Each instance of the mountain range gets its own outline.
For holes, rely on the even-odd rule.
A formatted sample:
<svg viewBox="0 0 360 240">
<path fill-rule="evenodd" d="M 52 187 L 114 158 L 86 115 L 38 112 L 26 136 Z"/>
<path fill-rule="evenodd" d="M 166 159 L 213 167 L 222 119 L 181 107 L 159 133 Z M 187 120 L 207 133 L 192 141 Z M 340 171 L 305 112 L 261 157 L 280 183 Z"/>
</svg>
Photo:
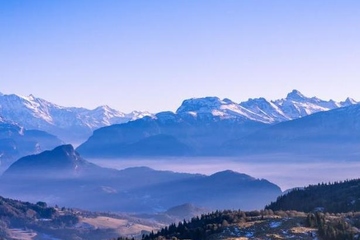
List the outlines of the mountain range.
<svg viewBox="0 0 360 240">
<path fill-rule="evenodd" d="M 356 104 L 345 107 L 323 112 L 319 112 L 305 117 L 290 121 L 280 123 L 252 133 L 246 136 L 226 142 L 223 146 L 224 151 L 231 155 L 248 154 L 291 153 L 304 156 L 311 155 L 327 157 L 327 159 L 348 159 L 355 160 L 359 158 L 360 154 L 358 147 L 360 144 L 360 105 Z"/>
<path fill-rule="evenodd" d="M 77 142 L 87 139 L 77 149 L 84 157 L 172 156 L 199 156 L 230 155 L 261 151 L 297 151 L 303 145 L 296 145 L 302 138 L 302 143 L 311 142 L 311 136 L 323 136 L 317 145 L 326 144 L 322 142 L 332 130 L 336 145 L 336 133 L 341 132 L 346 139 L 358 139 L 351 130 L 356 121 L 350 121 L 356 114 L 343 114 L 347 111 L 356 112 L 357 102 L 350 98 L 340 102 L 331 100 L 327 101 L 314 97 L 307 97 L 298 91 L 293 89 L 285 98 L 272 101 L 261 98 L 250 99 L 244 102 L 236 103 L 228 99 L 220 99 L 216 97 L 195 98 L 184 100 L 180 107 L 175 112 L 167 111 L 151 114 L 147 112 L 133 112 L 129 114 L 125 114 L 105 106 L 90 110 L 83 108 L 63 107 L 33 96 L 21 97 L 14 94 L 6 95 L 0 93 L 0 124 L 11 124 L 27 131 L 46 131 L 68 142 Z M 344 119 L 344 115 L 348 117 L 347 126 L 343 126 L 340 122 L 331 127 L 328 123 Z M 24 154 L 19 153 L 15 158 L 40 151 L 29 151 Z M 304 132 L 308 132 L 305 137 L 300 137 Z M 52 149 L 54 145 L 49 148 L 42 148 L 42 150 Z M 12 136 L 6 141 L 14 141 Z M 343 128 L 348 128 L 345 135 Z M 8 146 L 7 155 L 11 152 Z M 354 151 L 352 146 L 349 152 Z"/>
<path fill-rule="evenodd" d="M 331 155 L 336 152 L 339 156 L 345 153 L 350 155 L 357 151 L 356 146 L 360 141 L 357 133 L 358 125 L 357 121 L 360 108 L 357 102 L 349 98 L 345 102 L 325 101 L 315 98 L 307 98 L 295 89 L 284 99 L 269 102 L 264 99 L 252 99 L 247 102 L 237 104 L 227 99 L 222 100 L 213 97 L 185 100 L 176 112 L 161 112 L 151 117 L 147 117 L 126 123 L 113 125 L 95 130 L 92 136 L 76 149 L 83 155 L 91 158 L 112 157 L 149 156 L 227 156 L 272 152 L 304 153 L 319 155 Z"/>
<path fill-rule="evenodd" d="M 136 111 L 126 114 L 111 108 L 108 106 L 101 106 L 91 110 L 85 108 L 67 107 L 63 107 L 32 95 L 26 97 L 10 94 L 9 95 L 0 93 L 0 115 L 5 120 L 16 123 L 24 128 L 32 130 L 33 129 L 45 131 L 57 136 L 67 142 L 80 142 L 86 139 L 92 132 L 95 129 L 117 123 L 123 123 L 132 120 L 151 115 L 150 113 Z"/>
<path fill-rule="evenodd" d="M 101 127 L 123 123 L 141 118 L 145 116 L 155 117 L 155 115 L 148 112 L 142 112 L 136 111 L 126 114 L 117 110 L 113 109 L 108 106 L 100 106 L 92 110 L 84 108 L 70 107 L 63 107 L 32 95 L 25 97 L 12 94 L 4 94 L 0 93 L 0 116 L 8 121 L 15 123 L 29 130 L 35 129 L 45 131 L 57 136 L 67 142 L 74 142 L 78 143 L 84 140 L 91 135 L 92 131 Z M 283 99 L 269 101 L 263 98 L 250 99 L 244 102 L 236 103 L 228 99 L 220 99 L 216 97 L 195 98 L 184 100 L 180 107 L 177 109 L 176 114 L 181 116 L 188 115 L 209 118 L 207 117 L 220 118 L 239 118 L 245 120 L 251 120 L 263 123 L 270 124 L 299 118 L 316 112 L 329 110 L 358 103 L 354 99 L 348 98 L 344 101 L 340 102 L 336 102 L 332 100 L 327 101 L 314 97 L 310 98 L 305 96 L 295 89 Z M 158 114 L 156 118 L 164 117 L 166 121 L 166 114 Z"/>
<path fill-rule="evenodd" d="M 222 119 L 227 118 L 241 118 L 271 124 L 300 118 L 317 112 L 330 110 L 341 107 L 344 107 L 358 103 L 354 100 L 348 97 L 345 101 L 339 102 L 332 100 L 327 101 L 314 97 L 307 97 L 297 90 L 294 90 L 287 94 L 286 98 L 270 101 L 269 101 L 264 98 L 251 98 L 247 101 L 242 102 L 238 104 L 226 98 L 222 100 L 216 97 L 195 98 L 186 100 L 184 100 L 181 106 L 177 109 L 176 113 L 180 115 L 186 114 L 195 115 L 211 115 Z"/>
<path fill-rule="evenodd" d="M 222 171 L 209 176 L 198 174 L 179 173 L 168 171 L 159 171 L 146 167 L 136 167 L 119 170 L 100 167 L 85 160 L 77 153 L 71 145 L 62 145 L 50 151 L 46 151 L 39 154 L 23 157 L 11 165 L 1 176 L 0 187 L 0 194 L 13 198 L 29 201 L 45 201 L 51 204 L 101 211 L 142 212 L 160 212 L 174 206 L 186 203 L 191 203 L 211 210 L 228 208 L 235 209 L 254 209 L 261 208 L 281 194 L 280 187 L 264 179 L 256 179 L 245 174 L 229 171 Z"/>
<path fill-rule="evenodd" d="M 93 134 L 87 141 L 80 145 L 77 149 L 82 155 L 93 158 L 114 157 L 145 156 L 183 156 L 206 155 L 216 155 L 219 146 L 226 140 L 233 139 L 239 136 L 244 136 L 267 126 L 265 123 L 240 118 L 222 119 L 205 114 L 199 114 L 195 116 L 188 114 L 182 115 L 169 112 L 163 112 L 155 115 L 155 118 L 147 117 L 129 122 L 125 124 L 118 124 L 102 128 L 95 130 Z"/>
</svg>

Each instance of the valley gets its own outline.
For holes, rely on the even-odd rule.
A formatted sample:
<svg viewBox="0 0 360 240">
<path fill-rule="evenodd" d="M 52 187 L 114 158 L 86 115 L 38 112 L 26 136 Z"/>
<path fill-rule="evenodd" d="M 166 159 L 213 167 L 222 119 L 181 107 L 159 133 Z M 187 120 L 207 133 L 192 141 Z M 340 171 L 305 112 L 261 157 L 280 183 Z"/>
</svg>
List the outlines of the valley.
<svg viewBox="0 0 360 240">
<path fill-rule="evenodd" d="M 146 167 L 132 167 L 121 170 L 100 167 L 86 160 L 70 145 L 62 145 L 51 150 L 21 158 L 11 165 L 1 176 L 0 189 L 0 194 L 9 197 L 33 202 L 41 200 L 53 205 L 57 204 L 63 206 L 81 208 L 96 211 L 128 212 L 137 213 L 151 213 L 164 211 L 169 208 L 186 203 L 190 203 L 213 210 L 218 209 L 235 209 L 239 208 L 248 210 L 261 208 L 270 201 L 275 200 L 281 193 L 281 188 L 265 179 L 257 179 L 245 174 L 229 170 L 220 170 L 211 175 L 195 174 L 156 170 Z"/>
<path fill-rule="evenodd" d="M 19 239 L 23 240 L 38 239 L 44 240 L 47 239 L 81 239 L 88 240 L 108 239 L 113 238 L 119 235 L 123 235 L 140 238 L 142 234 L 162 227 L 170 222 L 157 222 L 134 216 L 123 214 L 113 214 L 102 212 L 93 212 L 76 209 L 55 206 L 55 207 L 48 206 L 43 202 L 38 202 L 35 204 L 0 197 L 0 213 L 1 217 L 0 224 L 0 237 L 6 239 Z M 176 216 L 169 216 L 173 221 L 177 220 Z"/>
<path fill-rule="evenodd" d="M 344 178 L 353 179 L 359 178 L 360 162 L 356 159 L 336 159 L 323 158 L 315 156 L 302 156 L 286 154 L 268 154 L 266 155 L 253 155 L 241 157 L 184 157 L 152 158 L 133 158 L 127 159 L 123 158 L 115 159 L 87 159 L 91 162 L 103 167 L 122 169 L 134 166 L 147 166 L 154 169 L 161 170 L 167 170 L 179 172 L 194 173 L 198 173 L 210 175 L 223 169 L 231 169 L 238 172 L 246 173 L 257 178 L 264 178 L 280 186 L 283 191 L 293 188 L 306 186 L 310 184 L 315 184 L 323 182 L 331 182 L 344 180 Z"/>
</svg>

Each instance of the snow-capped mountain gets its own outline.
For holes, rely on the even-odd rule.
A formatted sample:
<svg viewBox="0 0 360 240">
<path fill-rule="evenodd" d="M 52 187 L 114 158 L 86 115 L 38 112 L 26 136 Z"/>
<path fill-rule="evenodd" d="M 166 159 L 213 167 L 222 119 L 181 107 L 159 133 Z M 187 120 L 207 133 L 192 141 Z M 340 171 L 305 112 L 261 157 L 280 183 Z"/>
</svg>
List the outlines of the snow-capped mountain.
<svg viewBox="0 0 360 240">
<path fill-rule="evenodd" d="M 242 137 L 228 141 L 223 143 L 224 152 L 231 154 L 268 154 L 273 153 L 290 154 L 304 156 L 326 157 L 327 159 L 358 160 L 360 156 L 359 145 L 360 147 L 360 104 L 356 104 L 327 111 L 318 112 L 305 117 L 299 118 L 291 121 L 283 122 L 264 128 Z"/>
<path fill-rule="evenodd" d="M 210 115 L 221 119 L 240 118 L 261 122 L 268 123 L 269 121 L 268 119 L 256 113 L 251 111 L 244 107 L 234 102 L 227 98 L 222 100 L 217 97 L 207 97 L 203 98 L 194 98 L 183 101 L 182 105 L 177 109 L 176 113 L 180 115 L 184 115 L 188 114 L 198 118 L 202 115 Z"/>
<path fill-rule="evenodd" d="M 270 123 L 275 123 L 299 118 L 310 115 L 314 113 L 335 109 L 340 107 L 344 107 L 359 103 L 354 100 L 349 98 L 342 102 L 337 102 L 333 100 L 326 101 L 315 97 L 310 98 L 305 96 L 297 90 L 293 90 L 293 91 L 287 94 L 286 98 L 272 101 L 268 101 L 263 98 L 253 99 L 249 99 L 248 101 L 240 103 L 240 105 L 247 108 L 251 111 L 258 113 L 258 114 L 271 119 Z"/>
<path fill-rule="evenodd" d="M 265 124 L 272 124 L 299 118 L 321 111 L 326 111 L 337 108 L 357 104 L 355 100 L 348 98 L 344 101 L 340 102 L 322 100 L 315 97 L 306 97 L 297 90 L 293 90 L 285 98 L 277 100 L 270 101 L 263 98 L 254 98 L 244 102 L 238 103 L 226 98 L 222 100 L 217 97 L 194 98 L 185 100 L 177 110 L 176 113 L 168 112 L 162 112 L 155 115 L 145 112 L 140 112 L 136 111 L 126 114 L 118 111 L 107 106 L 101 106 L 91 110 L 83 108 L 69 107 L 65 107 L 57 105 L 40 98 L 37 98 L 32 95 L 24 97 L 13 94 L 8 95 L 0 93 L 0 122 L 5 121 L 18 124 L 26 129 L 34 129 L 46 131 L 59 137 L 67 142 L 75 143 L 80 143 L 90 136 L 93 130 L 110 125 L 124 123 L 147 116 L 158 119 L 159 122 L 165 122 L 174 117 L 188 121 L 197 121 L 201 120 L 202 124 L 207 121 L 221 120 L 223 119 L 240 121 L 244 122 L 249 121 L 253 121 Z"/>
<path fill-rule="evenodd" d="M 5 120 L 17 123 L 27 129 L 32 129 L 43 130 L 56 135 L 68 142 L 76 142 L 84 140 L 91 134 L 93 130 L 105 126 L 117 123 L 121 123 L 147 116 L 151 116 L 151 114 L 147 112 L 134 112 L 127 114 L 118 111 L 107 106 L 101 106 L 95 109 L 91 110 L 83 108 L 65 107 L 57 105 L 40 98 L 37 98 L 32 95 L 25 97 L 12 94 L 0 94 L 0 114 Z"/>
<path fill-rule="evenodd" d="M 245 138 L 251 134 L 282 122 L 287 122 L 320 112 L 336 109 L 358 103 L 352 99 L 348 99 L 344 102 L 326 101 L 314 97 L 310 98 L 306 97 L 295 89 L 283 99 L 273 101 L 269 101 L 263 98 L 253 99 L 238 104 L 228 99 L 221 100 L 217 97 L 194 98 L 185 100 L 175 113 L 168 111 L 160 112 L 153 116 L 140 119 L 126 123 L 97 129 L 89 139 L 78 147 L 79 152 L 89 157 L 111 157 L 134 156 L 176 156 L 199 155 L 214 155 L 219 154 L 219 150 L 225 142 L 241 138 Z"/>
<path fill-rule="evenodd" d="M 264 98 L 249 99 L 249 100 L 238 104 L 228 99 L 224 99 L 222 100 L 216 97 L 194 98 L 183 101 L 182 105 L 177 109 L 176 113 L 182 115 L 186 114 L 196 116 L 203 114 L 207 114 L 224 119 L 235 118 L 241 118 L 271 124 L 299 118 L 321 111 L 326 111 L 341 107 L 357 104 L 355 100 L 348 98 L 342 102 L 336 102 L 332 100 L 327 101 L 314 97 L 310 98 L 305 96 L 297 90 L 294 90 L 287 95 L 286 98 L 272 101 L 269 101 Z"/>
</svg>

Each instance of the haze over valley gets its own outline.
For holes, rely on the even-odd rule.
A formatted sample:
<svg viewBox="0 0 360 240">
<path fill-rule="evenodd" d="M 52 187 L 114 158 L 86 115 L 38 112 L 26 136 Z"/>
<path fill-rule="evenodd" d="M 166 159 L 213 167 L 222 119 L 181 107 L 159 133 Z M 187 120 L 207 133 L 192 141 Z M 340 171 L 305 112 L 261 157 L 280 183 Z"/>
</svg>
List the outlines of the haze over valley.
<svg viewBox="0 0 360 240">
<path fill-rule="evenodd" d="M 210 175 L 222 169 L 230 169 L 237 172 L 245 173 L 257 178 L 264 178 L 276 184 L 284 191 L 292 188 L 306 186 L 310 184 L 315 184 L 323 182 L 331 182 L 344 180 L 344 175 L 348 179 L 353 179 L 358 178 L 358 171 L 360 164 L 356 159 L 350 161 L 335 159 L 325 159 L 312 156 L 307 157 L 281 154 L 253 155 L 239 158 L 233 157 L 200 157 L 196 158 L 188 157 L 174 157 L 154 159 L 155 158 L 109 159 L 88 159 L 92 162 L 104 167 L 122 169 L 134 166 L 147 166 L 154 169 L 161 170 L 168 170 L 177 172 L 198 173 Z"/>
<path fill-rule="evenodd" d="M 103 106 L 91 111 L 103 110 L 92 116 L 87 109 L 68 107 L 61 107 L 40 98 L 1 94 L 2 136 L 3 140 L 1 157 L 3 172 L 13 162 L 22 156 L 40 153 L 45 150 L 50 150 L 66 141 L 43 131 L 48 130 L 53 134 L 61 132 L 60 136 L 90 136 L 75 150 L 86 159 L 101 166 L 121 170 L 127 168 L 144 166 L 159 170 L 209 175 L 229 169 L 272 181 L 284 190 L 316 183 L 342 180 L 345 176 L 356 179 L 359 154 L 357 149 L 360 139 L 357 133 L 358 124 L 356 118 L 360 111 L 356 101 L 350 98 L 343 101 L 327 101 L 314 97 L 307 97 L 298 91 L 293 89 L 284 99 L 269 101 L 263 98 L 256 98 L 237 104 L 228 99 L 221 100 L 215 97 L 196 98 L 185 100 L 175 113 L 168 111 L 157 113 L 140 113 L 131 119 L 118 111 Z M 32 136 L 31 141 L 26 139 L 31 131 L 40 133 Z M 95 129 L 94 133 L 86 135 L 91 129 Z M 72 141 L 77 141 L 78 137 L 71 137 Z M 67 113 L 65 118 L 62 112 Z M 41 170 L 43 175 L 47 172 Z"/>
</svg>

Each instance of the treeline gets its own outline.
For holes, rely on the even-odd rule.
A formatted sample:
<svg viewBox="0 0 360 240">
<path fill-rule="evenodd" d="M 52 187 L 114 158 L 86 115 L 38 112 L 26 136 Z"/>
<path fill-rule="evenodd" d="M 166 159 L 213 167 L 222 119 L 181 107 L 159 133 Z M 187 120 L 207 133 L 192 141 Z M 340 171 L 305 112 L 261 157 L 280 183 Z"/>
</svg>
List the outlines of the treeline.
<svg viewBox="0 0 360 240">
<path fill-rule="evenodd" d="M 8 217 L 9 218 L 36 218 L 34 217 L 41 218 L 52 218 L 56 212 L 55 208 L 47 207 L 47 203 L 43 202 L 39 202 L 35 204 L 30 203 L 28 202 L 24 202 L 0 197 L 0 215 L 4 218 Z"/>
<path fill-rule="evenodd" d="M 312 212 L 307 214 L 302 212 L 294 211 L 277 211 L 267 210 L 243 212 L 244 211 L 218 211 L 192 218 L 190 221 L 183 221 L 176 224 L 172 224 L 156 232 L 152 232 L 142 236 L 142 240 L 168 240 L 191 239 L 201 240 L 210 239 L 217 239 L 219 234 L 234 226 L 238 227 L 242 225 L 247 226 L 244 223 L 254 222 L 255 224 L 264 222 L 266 225 L 259 225 L 257 234 L 260 238 L 267 235 L 269 231 L 273 231 L 268 224 L 275 220 L 283 219 L 287 224 L 292 223 L 284 228 L 279 228 L 279 231 L 283 231 L 299 225 L 318 229 L 316 233 L 313 231 L 308 233 L 314 237 L 317 235 L 319 239 L 334 240 L 360 240 L 360 212 L 338 213 L 334 213 Z M 132 238 L 120 237 L 112 240 L 133 240 Z M 295 219 L 295 221 L 289 221 L 289 219 Z"/>
<path fill-rule="evenodd" d="M 63 228 L 66 227 L 70 227 L 79 222 L 79 218 L 75 215 L 70 212 L 65 212 L 60 215 L 56 208 L 50 207 L 44 202 L 39 201 L 35 204 L 27 202 L 0 197 L 0 238 L 9 239 L 9 233 L 8 229 L 13 228 L 27 228 L 43 230 L 53 229 L 59 227 Z"/>
<path fill-rule="evenodd" d="M 159 232 L 155 233 L 151 233 L 148 235 L 143 237 L 143 240 L 150 240 L 157 239 L 155 240 L 166 239 L 199 239 L 197 240 L 207 239 L 207 237 L 216 233 L 220 232 L 223 227 L 226 227 L 230 224 L 241 221 L 246 221 L 246 216 L 245 212 L 239 211 L 217 211 L 212 213 L 193 218 L 189 221 L 184 221 L 177 224 L 173 224 L 160 230 Z M 258 215 L 258 213 L 255 214 Z"/>
<path fill-rule="evenodd" d="M 224 210 L 226 211 L 218 211 L 207 214 L 204 214 L 199 217 L 195 217 L 188 221 L 183 221 L 176 224 L 172 224 L 169 226 L 162 229 L 156 233 L 153 232 L 147 235 L 143 236 L 142 240 L 159 240 L 170 239 L 174 240 L 181 239 L 195 239 L 200 240 L 209 239 L 209 236 L 222 232 L 226 228 L 233 224 L 243 223 L 251 221 L 261 220 L 265 220 L 269 217 L 273 218 L 274 214 L 284 217 L 297 216 L 298 213 L 294 211 L 288 211 L 286 212 L 282 211 L 275 213 L 271 210 L 251 211 L 246 212 L 238 210 L 239 211 Z"/>
<path fill-rule="evenodd" d="M 320 210 L 328 212 L 336 213 L 356 211 L 360 211 L 360 179 L 350 180 L 341 182 L 329 183 L 320 183 L 316 185 L 311 185 L 303 189 L 295 189 L 280 197 L 274 202 L 265 207 L 265 209 L 270 209 L 274 211 L 281 210 L 293 210 L 305 212 L 311 212 L 315 210 Z"/>
<path fill-rule="evenodd" d="M 355 231 L 354 227 L 359 228 L 360 226 L 360 213 L 353 213 L 343 214 L 339 216 L 334 216 L 320 212 L 315 212 L 317 213 L 312 213 L 308 214 L 306 221 L 309 227 L 313 227 L 318 229 L 318 233 L 323 239 L 330 240 L 355 240 L 353 239 L 360 240 L 360 235 Z"/>
</svg>

